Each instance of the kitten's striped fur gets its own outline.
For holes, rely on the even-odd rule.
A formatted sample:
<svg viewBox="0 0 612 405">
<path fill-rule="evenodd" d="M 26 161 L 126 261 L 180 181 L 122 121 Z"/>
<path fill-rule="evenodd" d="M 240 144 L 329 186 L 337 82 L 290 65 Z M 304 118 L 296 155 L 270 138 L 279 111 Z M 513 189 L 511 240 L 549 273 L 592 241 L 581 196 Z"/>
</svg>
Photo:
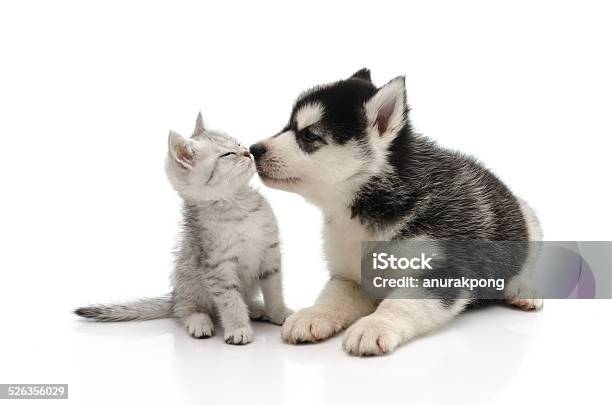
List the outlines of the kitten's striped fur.
<svg viewBox="0 0 612 405">
<path fill-rule="evenodd" d="M 267 320 L 276 324 L 282 324 L 289 312 L 285 306 L 282 294 L 280 249 L 276 219 L 268 202 L 248 184 L 255 171 L 251 154 L 233 138 L 225 134 L 205 129 L 200 114 L 192 137 L 187 139 L 171 131 L 169 137 L 169 152 L 166 167 L 170 182 L 184 200 L 182 233 L 176 253 L 176 263 L 172 279 L 173 290 L 170 295 L 158 298 L 137 300 L 123 304 L 90 306 L 76 309 L 75 314 L 99 321 L 127 321 L 175 317 L 181 321 L 194 338 L 205 338 L 211 336 L 214 330 L 213 318 L 217 315 L 224 330 L 226 342 L 232 344 L 247 344 L 254 338 L 248 317 Z M 260 289 L 263 296 L 263 305 L 258 300 Z"/>
</svg>

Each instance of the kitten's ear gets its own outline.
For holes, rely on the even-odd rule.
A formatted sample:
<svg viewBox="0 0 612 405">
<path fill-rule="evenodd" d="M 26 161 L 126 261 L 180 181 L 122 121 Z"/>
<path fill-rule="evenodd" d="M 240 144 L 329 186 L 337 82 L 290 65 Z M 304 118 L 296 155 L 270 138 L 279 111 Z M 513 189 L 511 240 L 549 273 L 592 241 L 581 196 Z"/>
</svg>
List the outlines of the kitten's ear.
<svg viewBox="0 0 612 405">
<path fill-rule="evenodd" d="M 405 80 L 404 76 L 399 76 L 381 87 L 365 104 L 365 108 L 369 126 L 373 128 L 377 133 L 378 137 L 388 141 L 393 139 L 407 122 L 407 109 L 405 85 Z"/>
<path fill-rule="evenodd" d="M 189 169 L 193 167 L 196 150 L 194 142 L 171 130 L 168 137 L 168 143 L 169 153 L 173 160 L 183 167 Z"/>
<path fill-rule="evenodd" d="M 351 74 L 350 79 L 362 79 L 367 81 L 371 83 L 372 82 L 371 78 L 371 74 L 370 70 L 366 68 L 362 68 L 362 69 L 356 72 L 352 75 Z"/>
<path fill-rule="evenodd" d="M 195 127 L 193 132 L 192 137 L 205 133 L 205 129 L 201 111 L 197 115 Z"/>
</svg>

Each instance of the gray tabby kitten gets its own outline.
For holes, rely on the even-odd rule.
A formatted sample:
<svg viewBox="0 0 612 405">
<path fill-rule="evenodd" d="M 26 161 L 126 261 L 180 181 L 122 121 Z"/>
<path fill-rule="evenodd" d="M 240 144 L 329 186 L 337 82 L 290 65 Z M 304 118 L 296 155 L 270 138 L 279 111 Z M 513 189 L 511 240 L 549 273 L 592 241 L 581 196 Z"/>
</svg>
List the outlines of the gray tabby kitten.
<svg viewBox="0 0 612 405">
<path fill-rule="evenodd" d="M 281 325 L 289 314 L 283 299 L 280 269 L 279 237 L 276 219 L 268 203 L 249 183 L 256 170 L 251 154 L 233 138 L 220 132 L 205 129 L 199 113 L 193 135 L 187 139 L 171 130 L 168 141 L 169 148 L 166 169 L 171 184 L 184 200 L 183 217 L 183 230 L 176 254 L 176 263 L 172 279 L 173 289 L 170 296 L 152 299 L 143 299 L 119 305 L 99 305 L 76 309 L 75 314 L 99 321 L 117 321 L 144 320 L 172 317 L 178 318 L 194 338 L 207 338 L 213 334 L 214 327 L 211 315 L 217 314 L 225 333 L 225 341 L 230 344 L 248 344 L 254 337 L 248 318 L 265 320 Z M 264 305 L 258 302 L 259 289 L 263 294 Z"/>
</svg>

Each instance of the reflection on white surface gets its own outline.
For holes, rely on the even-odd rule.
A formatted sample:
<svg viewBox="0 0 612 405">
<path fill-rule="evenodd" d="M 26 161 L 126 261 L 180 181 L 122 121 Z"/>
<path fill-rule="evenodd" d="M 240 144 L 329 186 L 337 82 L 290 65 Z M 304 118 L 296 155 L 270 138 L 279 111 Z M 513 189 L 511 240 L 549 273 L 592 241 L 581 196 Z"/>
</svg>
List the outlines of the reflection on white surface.
<svg viewBox="0 0 612 405">
<path fill-rule="evenodd" d="M 70 401 L 77 404 L 124 404 L 155 403 L 178 404 L 343 404 L 349 402 L 356 404 L 414 403 L 419 404 L 517 404 L 517 398 L 530 398 L 529 403 L 575 403 L 581 399 L 589 403 L 599 403 L 608 396 L 609 379 L 606 367 L 612 360 L 612 353 L 608 349 L 612 334 L 609 324 L 600 321 L 609 317 L 611 300 L 547 301 L 543 312 L 529 313 L 502 307 L 495 307 L 464 314 L 441 330 L 405 345 L 391 355 L 375 358 L 357 358 L 346 355 L 341 349 L 341 336 L 316 344 L 293 346 L 280 342 L 279 327 L 267 324 L 255 324 L 256 340 L 248 346 L 228 346 L 219 335 L 205 340 L 194 340 L 173 320 L 103 324 L 82 321 L 51 304 L 40 317 L 26 317 L 15 311 L 6 311 L 2 333 L 0 381 L 4 383 L 68 383 Z M 26 310 L 33 314 L 35 307 Z"/>
<path fill-rule="evenodd" d="M 172 398 L 179 403 L 199 404 L 212 401 L 228 400 L 232 403 L 303 404 L 342 403 L 350 398 L 357 403 L 378 403 L 384 399 L 410 398 L 411 403 L 457 403 L 459 397 L 471 403 L 488 403 L 501 394 L 522 366 L 531 343 L 537 340 L 540 328 L 540 313 L 528 314 L 505 308 L 491 308 L 468 313 L 436 333 L 410 343 L 391 355 L 378 358 L 357 358 L 346 355 L 341 349 L 341 336 L 318 344 L 293 346 L 281 343 L 278 326 L 255 323 L 256 340 L 248 346 L 232 346 L 224 343 L 219 333 L 210 339 L 198 340 L 190 338 L 180 326 L 171 320 L 116 324 L 98 324 L 73 320 L 73 336 L 71 374 L 73 393 L 89 401 L 111 401 L 119 395 L 139 401 L 145 398 Z M 100 392 L 92 400 L 92 394 L 102 386 L 114 388 Z M 477 392 L 473 378 L 477 374 Z"/>
</svg>

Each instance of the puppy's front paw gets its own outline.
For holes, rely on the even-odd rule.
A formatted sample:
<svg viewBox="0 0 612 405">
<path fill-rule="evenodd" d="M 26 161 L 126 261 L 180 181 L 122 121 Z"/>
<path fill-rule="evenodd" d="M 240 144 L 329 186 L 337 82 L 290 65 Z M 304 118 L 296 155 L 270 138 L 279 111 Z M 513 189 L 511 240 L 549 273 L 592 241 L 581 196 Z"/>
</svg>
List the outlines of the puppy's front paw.
<svg viewBox="0 0 612 405">
<path fill-rule="evenodd" d="M 284 340 L 293 344 L 305 342 L 316 342 L 330 337 L 342 330 L 343 326 L 342 322 L 337 316 L 317 307 L 311 307 L 300 310 L 286 319 L 281 331 L 281 335 Z"/>
<path fill-rule="evenodd" d="M 253 341 L 253 332 L 250 326 L 248 327 L 238 328 L 231 330 L 226 331 L 224 336 L 226 343 L 236 345 L 244 345 L 249 343 Z"/>
<path fill-rule="evenodd" d="M 213 335 L 214 327 L 213 323 L 209 315 L 204 313 L 194 313 L 184 319 L 184 323 L 190 335 L 195 338 L 201 339 L 210 337 Z"/>
<path fill-rule="evenodd" d="M 354 355 L 365 356 L 382 355 L 392 351 L 401 343 L 401 338 L 398 333 L 394 331 L 390 322 L 375 315 L 371 315 L 361 319 L 347 330 L 346 334 L 343 341 L 343 349 L 350 354 Z"/>
</svg>

